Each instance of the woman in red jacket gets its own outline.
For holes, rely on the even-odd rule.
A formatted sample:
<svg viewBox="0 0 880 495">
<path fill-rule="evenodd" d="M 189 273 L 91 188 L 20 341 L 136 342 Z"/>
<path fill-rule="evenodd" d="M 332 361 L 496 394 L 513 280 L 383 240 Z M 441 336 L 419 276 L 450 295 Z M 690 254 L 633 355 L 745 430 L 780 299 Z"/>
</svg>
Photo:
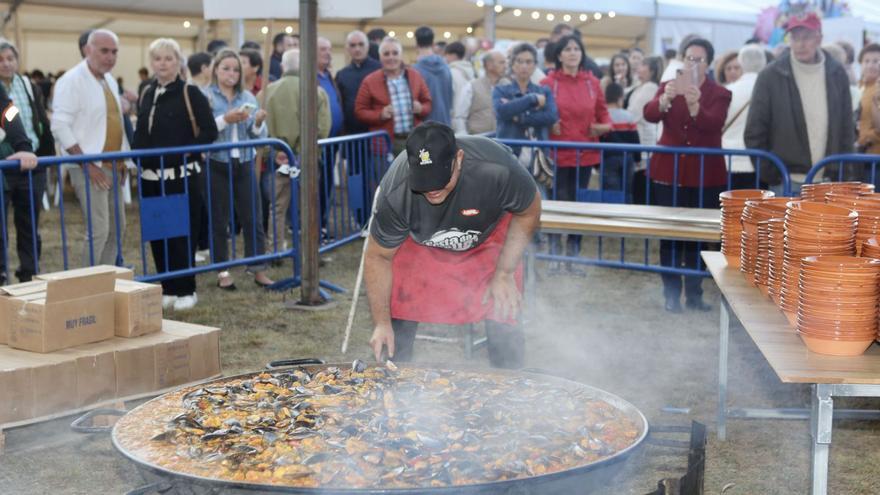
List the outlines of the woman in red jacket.
<svg viewBox="0 0 880 495">
<path fill-rule="evenodd" d="M 561 37 L 556 46 L 556 70 L 541 81 L 541 85 L 548 87 L 552 92 L 558 108 L 559 120 L 553 127 L 549 138 L 553 141 L 598 142 L 598 137 L 611 130 L 611 121 L 599 80 L 585 68 L 586 54 L 580 38 L 574 35 Z M 578 191 L 587 189 L 593 171 L 600 163 L 600 151 L 561 148 L 555 153 L 549 153 L 557 164 L 555 187 L 548 193 L 551 199 L 567 201 L 577 201 Z M 566 245 L 566 256 L 575 256 L 579 255 L 581 235 L 568 235 Z M 551 254 L 558 254 L 561 235 L 549 235 Z M 571 271 L 571 263 L 566 267 Z"/>
<path fill-rule="evenodd" d="M 357 119 L 368 126 L 369 131 L 385 130 L 392 139 L 392 149 L 395 156 L 405 149 L 405 142 L 411 130 L 420 123 L 432 111 L 431 98 L 427 85 L 418 71 L 403 65 L 402 58 L 402 44 L 394 38 L 386 38 L 379 47 L 382 69 L 369 74 L 362 82 L 355 101 L 355 114 Z"/>
<path fill-rule="evenodd" d="M 721 148 L 721 136 L 731 98 L 731 92 L 706 77 L 707 71 L 713 61 L 714 49 L 706 39 L 694 38 L 684 46 L 684 66 L 677 78 L 661 85 L 656 95 L 644 108 L 644 118 L 651 123 L 663 122 L 663 132 L 657 144 L 667 146 Z M 723 156 L 704 156 L 689 154 L 654 153 L 651 157 L 648 176 L 651 180 L 651 202 L 657 205 L 719 208 L 719 195 L 727 186 L 727 172 Z M 699 266 L 698 244 L 694 242 L 661 241 L 661 263 L 665 266 L 695 268 Z M 667 312 L 681 312 L 682 276 L 662 273 Z M 684 282 L 686 305 L 689 309 L 708 311 L 712 308 L 702 301 L 701 276 L 686 276 Z"/>
</svg>

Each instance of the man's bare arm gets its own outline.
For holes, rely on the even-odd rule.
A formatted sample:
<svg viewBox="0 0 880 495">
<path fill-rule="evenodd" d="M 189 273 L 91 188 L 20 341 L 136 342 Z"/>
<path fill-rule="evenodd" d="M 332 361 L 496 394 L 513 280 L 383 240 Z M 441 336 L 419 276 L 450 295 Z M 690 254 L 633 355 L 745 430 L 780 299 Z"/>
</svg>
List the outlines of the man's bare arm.
<svg viewBox="0 0 880 495">
<path fill-rule="evenodd" d="M 391 324 L 390 306 L 392 283 L 392 260 L 398 248 L 384 248 L 371 236 L 367 239 L 368 244 L 365 255 L 364 273 L 368 298 L 374 325 L 374 330 L 370 343 L 377 361 L 380 359 L 383 346 L 387 346 L 389 358 L 394 356 L 394 336 Z"/>
</svg>

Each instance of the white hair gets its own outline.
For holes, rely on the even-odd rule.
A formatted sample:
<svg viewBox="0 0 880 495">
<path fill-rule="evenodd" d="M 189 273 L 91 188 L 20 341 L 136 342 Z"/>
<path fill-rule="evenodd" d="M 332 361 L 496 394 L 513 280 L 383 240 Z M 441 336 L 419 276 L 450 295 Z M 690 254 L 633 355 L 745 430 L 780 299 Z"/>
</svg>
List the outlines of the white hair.
<svg viewBox="0 0 880 495">
<path fill-rule="evenodd" d="M 500 51 L 496 49 L 492 49 L 484 54 L 481 59 L 481 61 L 484 68 L 490 59 L 491 60 L 494 55 L 500 55 L 505 58 L 505 55 Z"/>
<path fill-rule="evenodd" d="M 161 51 L 165 51 L 167 50 L 172 52 L 178 60 L 185 64 L 185 60 L 178 42 L 170 38 L 158 38 L 150 44 L 148 52 L 151 57 Z"/>
<path fill-rule="evenodd" d="M 756 73 L 761 71 L 767 64 L 765 50 L 759 45 L 753 43 L 745 45 L 740 49 L 737 57 L 744 73 Z"/>
<path fill-rule="evenodd" d="M 387 44 L 395 44 L 398 48 L 401 53 L 403 52 L 403 47 L 401 42 L 397 38 L 391 37 L 385 37 L 382 41 L 379 46 L 380 54 L 383 46 Z"/>
<path fill-rule="evenodd" d="M 332 47 L 332 43 L 331 42 L 328 38 L 321 36 L 320 35 L 317 39 L 318 44 L 322 43 L 320 42 L 325 42 Z"/>
<path fill-rule="evenodd" d="M 299 70 L 300 66 L 300 50 L 297 48 L 293 48 L 288 50 L 283 53 L 281 61 L 281 67 L 284 72 L 295 71 Z"/>
<path fill-rule="evenodd" d="M 347 34 L 346 38 L 346 42 L 350 41 L 352 38 L 357 37 L 362 37 L 365 42 L 369 42 L 366 34 L 362 31 L 358 30 L 354 30 Z"/>
<path fill-rule="evenodd" d="M 105 29 L 94 29 L 89 35 L 87 39 L 87 45 L 93 45 L 95 40 L 97 36 L 101 35 L 105 35 L 110 37 L 114 40 L 115 44 L 119 45 L 119 39 L 117 35 L 112 31 Z"/>
</svg>

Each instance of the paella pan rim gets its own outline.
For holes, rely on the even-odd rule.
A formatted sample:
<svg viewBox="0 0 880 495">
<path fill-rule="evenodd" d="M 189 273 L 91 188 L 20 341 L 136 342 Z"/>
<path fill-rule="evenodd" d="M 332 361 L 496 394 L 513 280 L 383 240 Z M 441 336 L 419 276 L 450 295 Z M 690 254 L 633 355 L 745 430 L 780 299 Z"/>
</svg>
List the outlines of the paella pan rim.
<svg viewBox="0 0 880 495">
<path fill-rule="evenodd" d="M 225 488 L 268 492 L 314 494 L 322 493 L 357 494 L 450 493 L 465 491 L 502 490 L 504 486 L 529 485 L 539 485 L 561 479 L 583 475 L 623 462 L 637 449 L 642 446 L 649 433 L 649 423 L 642 412 L 625 399 L 604 390 L 573 380 L 535 371 L 522 371 L 472 367 L 446 364 L 420 363 L 402 363 L 398 367 L 431 370 L 444 370 L 494 374 L 536 379 L 562 385 L 575 386 L 588 391 L 592 397 L 603 400 L 622 411 L 639 425 L 641 432 L 631 445 L 607 457 L 591 463 L 551 473 L 497 481 L 459 485 L 395 488 L 369 487 L 358 488 L 340 487 L 307 487 L 229 480 L 201 476 L 174 470 L 141 459 L 121 444 L 118 437 L 118 429 L 126 417 L 141 409 L 149 407 L 169 395 L 181 392 L 182 388 L 160 395 L 131 410 L 117 422 L 112 431 L 111 439 L 114 447 L 119 453 L 139 467 L 169 479 L 191 483 Z M 265 372 L 275 372 L 280 370 L 262 370 L 219 378 L 185 388 L 195 389 L 219 383 L 251 378 Z M 335 366 L 343 369 L 351 363 L 329 363 L 320 365 L 308 365 L 289 367 L 306 369 L 311 372 Z"/>
</svg>

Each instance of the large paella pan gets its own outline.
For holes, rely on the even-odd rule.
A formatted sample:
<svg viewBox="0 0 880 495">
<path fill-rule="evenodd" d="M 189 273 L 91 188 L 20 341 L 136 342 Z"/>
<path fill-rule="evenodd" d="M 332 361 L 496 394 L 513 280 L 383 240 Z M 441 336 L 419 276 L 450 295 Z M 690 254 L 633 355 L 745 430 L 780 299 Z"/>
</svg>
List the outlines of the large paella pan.
<svg viewBox="0 0 880 495">
<path fill-rule="evenodd" d="M 369 366 L 357 360 L 354 364 L 301 366 L 245 374 L 171 392 L 143 404 L 120 419 L 113 429 L 113 446 L 150 474 L 216 490 L 311 493 L 544 493 L 586 489 L 598 479 L 604 485 L 609 474 L 644 441 L 649 429 L 644 416 L 631 404 L 611 394 L 577 382 L 533 372 L 485 370 L 418 365 L 396 366 Z"/>
</svg>

